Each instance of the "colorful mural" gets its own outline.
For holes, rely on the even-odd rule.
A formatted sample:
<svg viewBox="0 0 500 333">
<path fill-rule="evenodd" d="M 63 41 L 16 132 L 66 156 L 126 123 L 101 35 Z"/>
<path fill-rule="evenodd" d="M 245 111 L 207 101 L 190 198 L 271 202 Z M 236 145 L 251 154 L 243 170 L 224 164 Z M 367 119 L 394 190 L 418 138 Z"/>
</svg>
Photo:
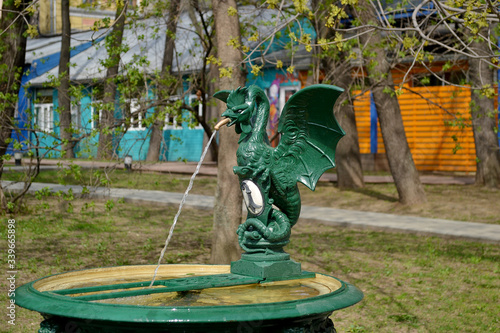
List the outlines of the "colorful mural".
<svg viewBox="0 0 500 333">
<path fill-rule="evenodd" d="M 247 77 L 247 85 L 255 84 L 264 89 L 270 101 L 270 115 L 267 130 L 268 137 L 273 147 L 276 147 L 279 142 L 278 125 L 281 112 L 286 102 L 294 93 L 301 89 L 303 85 L 297 73 L 291 74 L 287 72 L 273 68 L 270 68 L 263 71 L 262 75 L 256 76 L 250 73 Z"/>
</svg>

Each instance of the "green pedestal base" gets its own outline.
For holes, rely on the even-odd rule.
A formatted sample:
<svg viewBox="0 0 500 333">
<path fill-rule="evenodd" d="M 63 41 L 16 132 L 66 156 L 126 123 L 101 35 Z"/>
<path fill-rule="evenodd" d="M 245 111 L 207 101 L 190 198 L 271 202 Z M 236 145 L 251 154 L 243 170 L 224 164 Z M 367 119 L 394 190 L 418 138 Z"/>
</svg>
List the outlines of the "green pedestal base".
<svg viewBox="0 0 500 333">
<path fill-rule="evenodd" d="M 301 264 L 291 260 L 289 254 L 285 253 L 277 253 L 269 255 L 263 254 L 243 254 L 241 259 L 231 263 L 231 273 L 236 274 L 261 278 L 268 281 L 281 280 L 288 280 L 292 279 L 314 277 L 315 273 L 305 272 L 301 271 Z"/>
</svg>

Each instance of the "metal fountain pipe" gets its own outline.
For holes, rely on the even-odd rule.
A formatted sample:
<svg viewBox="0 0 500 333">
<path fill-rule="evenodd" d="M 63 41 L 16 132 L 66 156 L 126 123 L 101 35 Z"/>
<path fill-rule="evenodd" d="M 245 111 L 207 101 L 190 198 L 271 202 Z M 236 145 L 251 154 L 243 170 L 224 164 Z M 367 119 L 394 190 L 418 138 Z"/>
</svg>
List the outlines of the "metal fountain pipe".
<svg viewBox="0 0 500 333">
<path fill-rule="evenodd" d="M 214 128 L 217 131 L 219 131 L 222 126 L 227 124 L 231 121 L 230 118 L 224 118 L 215 125 Z"/>
</svg>

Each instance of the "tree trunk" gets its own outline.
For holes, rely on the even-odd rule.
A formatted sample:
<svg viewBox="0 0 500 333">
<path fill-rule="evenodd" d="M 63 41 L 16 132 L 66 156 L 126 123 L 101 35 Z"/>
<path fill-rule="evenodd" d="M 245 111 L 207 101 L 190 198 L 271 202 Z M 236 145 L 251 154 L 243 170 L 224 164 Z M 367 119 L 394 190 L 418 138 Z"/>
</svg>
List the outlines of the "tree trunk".
<svg viewBox="0 0 500 333">
<path fill-rule="evenodd" d="M 336 104 L 335 109 L 336 118 L 346 134 L 340 141 L 337 147 L 335 160 L 338 179 L 338 184 L 339 188 L 350 188 L 352 189 L 364 187 L 364 181 L 360 154 L 358 134 L 353 104 L 350 93 L 350 88 L 353 80 L 350 71 L 348 70 L 343 73 L 338 73 L 335 75 L 336 79 L 332 83 L 346 90 L 340 97 Z M 349 61 L 345 61 L 346 68 L 350 68 Z"/>
<path fill-rule="evenodd" d="M 211 30 L 210 24 L 204 18 L 204 14 L 201 8 L 198 0 L 190 0 L 190 6 L 188 6 L 188 14 L 190 19 L 193 24 L 196 31 L 202 40 L 201 44 L 204 50 L 203 65 L 197 80 L 192 80 L 199 83 L 194 86 L 200 94 L 203 111 L 202 118 L 198 117 L 198 121 L 205 131 L 203 142 L 204 147 L 213 133 L 209 120 L 217 117 L 217 112 L 216 107 L 209 105 L 208 100 L 215 92 L 213 88 L 218 74 L 218 70 L 215 65 L 207 64 L 207 58 L 210 56 L 216 56 L 213 43 L 213 30 Z M 218 151 L 218 142 L 213 142 L 205 159 L 211 161 L 217 161 Z M 199 20 L 196 14 L 197 12 L 199 16 Z M 209 68 L 207 73 L 207 67 Z"/>
<path fill-rule="evenodd" d="M 350 60 L 346 58 L 345 52 L 334 49 L 323 50 L 320 46 L 315 46 L 314 53 L 317 59 L 313 62 L 313 77 L 315 82 L 319 83 L 320 66 L 325 71 L 324 83 L 331 83 L 344 89 L 345 91 L 336 103 L 334 110 L 336 118 L 346 134 L 340 141 L 337 147 L 335 161 L 339 188 L 360 188 L 364 187 L 364 182 L 362 170 L 358 136 L 353 104 L 350 93 L 350 89 L 353 82 L 353 77 L 351 71 L 351 64 Z M 318 0 L 312 0 L 313 11 L 316 13 L 314 23 L 318 39 L 322 38 L 330 41 L 334 39 L 334 30 L 326 27 L 326 20 L 330 3 Z"/>
<path fill-rule="evenodd" d="M 169 8 L 168 19 L 166 27 L 167 29 L 167 33 L 165 37 L 165 43 L 160 82 L 158 92 L 160 99 L 164 100 L 168 98 L 175 89 L 177 85 L 165 85 L 164 83 L 169 75 L 172 75 L 172 66 L 174 57 L 175 41 L 175 36 L 177 28 L 177 24 L 180 11 L 180 0 L 171 0 Z M 152 127 L 151 134 L 146 161 L 151 162 L 155 162 L 159 161 L 161 146 L 163 139 L 163 128 L 165 119 L 159 119 L 160 108 L 158 106 L 153 114 L 154 120 Z"/>
<path fill-rule="evenodd" d="M 58 88 L 58 110 L 60 114 L 60 134 L 63 142 L 61 148 L 61 157 L 68 158 L 73 158 L 74 156 L 72 139 L 71 118 L 71 99 L 69 95 L 70 81 L 69 83 L 70 73 L 70 68 L 69 64 L 70 60 L 70 51 L 71 29 L 69 10 L 69 0 L 62 0 L 61 3 L 62 29 L 61 48 L 59 66 L 59 76 L 60 84 Z"/>
<path fill-rule="evenodd" d="M 366 67 L 372 90 L 374 100 L 379 117 L 379 121 L 389 164 L 399 196 L 399 200 L 402 204 L 411 205 L 422 203 L 426 201 L 426 196 L 411 154 L 407 140 L 398 100 L 394 88 L 390 65 L 387 60 L 382 38 L 378 32 L 371 34 L 362 34 L 359 38 L 363 48 L 371 47 L 373 58 L 369 59 Z M 375 11 L 368 0 L 359 0 L 359 7 L 354 10 L 362 24 L 378 24 Z"/>
<path fill-rule="evenodd" d="M 160 158 L 161 146 L 163 139 L 163 132 L 164 120 L 158 119 L 159 111 L 155 110 L 153 117 L 155 118 L 151 129 L 148 151 L 146 159 L 146 162 L 158 162 Z"/>
<path fill-rule="evenodd" d="M 20 12 L 29 5 L 30 1 L 22 1 L 19 3 L 13 0 L 4 0 L 2 7 L 3 11 L 0 21 L 0 28 L 3 33 L 0 36 L 0 48 L 2 51 L 0 55 L 0 180 L 3 172 L 4 158 L 9 144 L 7 141 L 11 137 L 15 112 L 25 60 L 26 46 L 26 37 L 25 32 L 27 28 L 26 20 L 21 17 L 15 20 L 19 12 Z M 3 210 L 7 209 L 7 201 L 0 186 L 0 205 Z"/>
<path fill-rule="evenodd" d="M 486 97 L 478 90 L 471 91 L 471 111 L 473 132 L 476 150 L 477 166 L 475 184 L 495 188 L 499 186 L 500 182 L 500 151 L 498 139 L 498 134 L 494 132 L 497 125 L 495 117 L 496 112 L 494 104 L 494 99 Z M 493 79 L 494 71 L 487 63 L 479 59 L 470 59 L 469 64 L 470 76 L 474 87 L 494 87 Z M 487 43 L 482 41 L 474 41 L 471 46 L 475 50 L 478 55 L 487 55 L 489 52 Z M 483 28 L 481 32 L 482 36 L 489 36 L 487 28 Z"/>
<path fill-rule="evenodd" d="M 212 96 L 216 91 L 216 87 L 215 83 L 217 80 L 218 71 L 215 65 L 210 65 L 210 68 L 207 74 L 206 86 L 207 88 L 207 95 Z M 218 114 L 218 110 L 217 106 L 210 103 L 206 103 L 204 111 L 205 122 L 208 123 L 212 119 L 217 118 Z M 207 160 L 218 162 L 219 146 L 217 142 L 213 142 L 212 145 L 211 150 L 207 156 Z M 208 137 L 203 140 L 208 142 Z"/>
<path fill-rule="evenodd" d="M 236 158 L 236 151 L 238 147 L 238 136 L 233 129 L 222 128 L 219 133 L 218 171 L 216 197 L 214 211 L 214 224 L 211 263 L 226 264 L 238 259 L 240 251 L 237 240 L 236 230 L 241 222 L 242 214 L 242 194 L 240 190 L 238 178 L 233 172 L 232 168 L 237 165 Z M 228 45 L 228 41 L 233 38 L 240 38 L 240 31 L 238 15 L 228 16 L 229 7 L 237 8 L 236 2 L 232 0 L 212 0 L 212 6 L 215 23 L 217 54 L 222 63 L 221 67 L 232 68 L 232 78 L 224 77 L 219 79 L 219 89 L 234 89 L 240 86 L 244 86 L 245 78 L 241 69 L 242 57 L 240 51 Z M 224 103 L 217 101 L 219 116 L 226 109 Z"/>
<path fill-rule="evenodd" d="M 128 2 L 121 3 L 117 1 L 117 6 L 115 22 L 111 33 L 106 38 L 106 46 L 108 54 L 108 60 L 106 64 L 107 69 L 104 89 L 103 104 L 103 108 L 101 112 L 101 118 L 99 121 L 99 130 L 98 159 L 111 159 L 114 153 L 113 140 L 113 133 L 115 122 L 115 116 L 114 116 L 117 87 L 117 79 L 121 57 L 121 48 L 125 23 L 127 6 Z"/>
</svg>

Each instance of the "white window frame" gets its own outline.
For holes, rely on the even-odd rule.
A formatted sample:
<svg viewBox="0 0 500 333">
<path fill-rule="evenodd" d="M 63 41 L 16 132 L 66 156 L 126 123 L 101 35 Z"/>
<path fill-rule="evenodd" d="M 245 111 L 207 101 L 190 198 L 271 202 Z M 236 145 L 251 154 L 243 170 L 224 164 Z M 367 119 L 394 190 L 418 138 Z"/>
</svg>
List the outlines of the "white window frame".
<svg viewBox="0 0 500 333">
<path fill-rule="evenodd" d="M 182 129 L 182 126 L 177 123 L 176 117 L 171 117 L 170 114 L 166 114 L 165 116 L 165 120 L 163 130 L 178 130 Z"/>
<path fill-rule="evenodd" d="M 35 120 L 39 130 L 46 132 L 50 132 L 53 131 L 54 127 L 53 103 L 42 103 L 38 104 L 34 104 L 35 116 Z"/>
<path fill-rule="evenodd" d="M 163 130 L 180 130 L 182 129 L 182 125 L 179 125 L 177 122 L 176 117 L 171 117 L 171 115 L 166 113 L 164 123 Z M 169 100 L 173 102 L 179 100 L 180 96 L 176 95 L 172 96 L 170 96 Z"/>
<path fill-rule="evenodd" d="M 188 96 L 188 100 L 190 107 L 191 105 L 193 100 L 197 100 L 198 98 L 199 97 L 195 94 L 192 94 Z M 203 104 L 200 102 L 197 107 L 198 107 L 198 116 L 201 117 L 203 116 Z M 202 124 L 199 124 L 192 129 L 200 129 L 204 128 L 200 125 Z"/>
<path fill-rule="evenodd" d="M 128 102 L 130 106 L 130 115 L 131 113 L 130 120 L 130 125 L 128 129 L 129 130 L 136 131 L 145 130 L 145 128 L 142 123 L 143 118 L 142 117 L 142 113 L 137 114 L 135 115 L 131 115 L 139 110 L 140 110 L 140 104 L 139 104 L 137 99 L 132 99 L 128 101 Z"/>
<path fill-rule="evenodd" d="M 101 121 L 102 117 L 102 111 L 103 110 L 99 109 L 99 116 L 98 120 L 94 119 L 94 116 L 96 112 L 95 104 L 102 104 L 102 100 L 92 100 L 91 103 L 90 107 L 91 113 L 91 129 L 93 130 L 98 127 Z"/>
<path fill-rule="evenodd" d="M 71 107 L 70 111 L 71 115 L 71 123 L 74 128 L 79 129 L 81 128 L 81 106 L 80 101 L 76 102 L 72 97 L 71 103 Z"/>
</svg>

